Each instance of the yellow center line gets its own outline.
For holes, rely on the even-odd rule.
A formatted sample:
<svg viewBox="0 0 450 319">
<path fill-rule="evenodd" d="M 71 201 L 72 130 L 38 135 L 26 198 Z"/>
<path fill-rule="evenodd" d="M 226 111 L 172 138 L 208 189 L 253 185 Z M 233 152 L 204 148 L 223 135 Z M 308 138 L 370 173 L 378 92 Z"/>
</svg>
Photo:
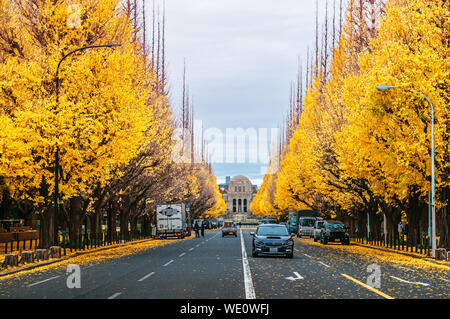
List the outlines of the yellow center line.
<svg viewBox="0 0 450 319">
<path fill-rule="evenodd" d="M 345 274 L 341 274 L 341 275 L 350 280 L 366 288 L 367 289 L 372 291 L 387 299 L 396 299 L 386 294 L 375 288 L 368 286 L 370 285 L 365 284 L 350 276 Z"/>
</svg>

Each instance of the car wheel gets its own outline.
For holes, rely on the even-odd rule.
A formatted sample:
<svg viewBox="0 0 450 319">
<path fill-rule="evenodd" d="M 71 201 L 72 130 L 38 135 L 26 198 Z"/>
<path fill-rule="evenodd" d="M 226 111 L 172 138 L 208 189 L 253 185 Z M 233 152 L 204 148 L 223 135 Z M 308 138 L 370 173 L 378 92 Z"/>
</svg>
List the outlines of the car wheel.
<svg viewBox="0 0 450 319">
<path fill-rule="evenodd" d="M 314 235 L 314 242 L 317 242 L 317 239 Z"/>
<path fill-rule="evenodd" d="M 329 238 L 325 237 L 323 239 L 323 244 L 327 245 L 326 244 L 328 243 L 328 239 Z"/>
<path fill-rule="evenodd" d="M 256 251 L 252 250 L 252 257 L 258 258 L 256 257 L 258 257 L 258 253 Z"/>
<path fill-rule="evenodd" d="M 286 257 L 290 259 L 294 258 L 293 257 L 293 253 L 289 253 L 291 254 L 286 254 Z"/>
</svg>

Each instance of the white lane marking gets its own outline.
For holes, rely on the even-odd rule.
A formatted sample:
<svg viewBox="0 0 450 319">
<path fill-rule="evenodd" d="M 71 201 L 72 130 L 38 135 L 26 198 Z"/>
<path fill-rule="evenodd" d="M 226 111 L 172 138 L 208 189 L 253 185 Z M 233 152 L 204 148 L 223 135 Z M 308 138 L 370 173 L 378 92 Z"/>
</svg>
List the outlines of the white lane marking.
<svg viewBox="0 0 450 319">
<path fill-rule="evenodd" d="M 123 293 L 116 293 L 111 296 L 106 299 L 114 299 Z"/>
<path fill-rule="evenodd" d="M 297 277 L 291 277 L 293 276 L 287 277 L 285 278 L 292 281 L 294 281 L 304 279 L 298 272 L 294 272 L 294 275 Z"/>
<path fill-rule="evenodd" d="M 330 266 L 320 261 L 317 262 L 328 268 L 330 268 Z"/>
<path fill-rule="evenodd" d="M 30 287 L 36 285 L 53 280 L 62 276 L 56 276 L 45 280 L 43 280 L 29 285 L 26 287 Z"/>
<path fill-rule="evenodd" d="M 442 280 L 448 282 L 450 282 L 450 280 L 448 280 L 443 278 L 439 278 Z"/>
<path fill-rule="evenodd" d="M 310 258 L 311 258 L 313 257 L 307 254 L 302 254 Z"/>
<path fill-rule="evenodd" d="M 240 230 L 241 243 L 242 255 L 243 268 L 246 299 L 256 299 L 255 293 L 252 280 L 251 273 L 249 265 L 245 248 L 244 240 L 242 230 Z"/>
<path fill-rule="evenodd" d="M 298 249 L 294 248 L 295 251 L 300 251 Z"/>
<path fill-rule="evenodd" d="M 152 272 L 150 273 L 138 280 L 140 282 L 142 282 L 143 281 L 156 273 Z"/>
<path fill-rule="evenodd" d="M 404 267 L 396 264 L 392 264 L 394 265 L 394 267 L 402 269 L 408 271 L 412 271 L 414 270 L 406 267 Z"/>
<path fill-rule="evenodd" d="M 400 278 L 393 276 L 389 276 L 392 278 L 400 281 L 403 282 L 407 283 L 412 284 L 418 285 L 429 286 L 429 284 L 420 282 L 411 282 Z"/>
<path fill-rule="evenodd" d="M 183 253 L 178 256 L 181 257 L 185 255 L 186 253 L 184 251 Z"/>
<path fill-rule="evenodd" d="M 165 267 L 172 263 L 174 260 L 172 260 L 163 265 L 163 267 Z"/>
<path fill-rule="evenodd" d="M 190 248 L 189 251 L 195 250 L 194 249 L 194 248 Z"/>
</svg>

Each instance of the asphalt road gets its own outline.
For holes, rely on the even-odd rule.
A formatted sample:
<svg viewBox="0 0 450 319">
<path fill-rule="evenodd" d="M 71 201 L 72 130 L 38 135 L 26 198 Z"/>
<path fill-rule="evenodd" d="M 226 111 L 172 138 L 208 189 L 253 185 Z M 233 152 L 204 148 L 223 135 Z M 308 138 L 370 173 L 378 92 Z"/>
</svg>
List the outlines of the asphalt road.
<svg viewBox="0 0 450 319">
<path fill-rule="evenodd" d="M 0 279 L 0 298 L 29 298 L 48 299 L 73 298 L 96 299 L 241 299 L 273 299 L 277 298 L 290 299 L 377 299 L 394 298 L 398 299 L 427 298 L 450 299 L 450 272 L 432 274 L 419 267 L 407 267 L 342 250 L 330 245 L 313 245 L 310 239 L 295 239 L 295 253 L 293 259 L 278 257 L 251 258 L 251 238 L 249 229 L 242 229 L 236 237 L 222 237 L 220 231 L 207 231 L 204 238 L 194 238 L 147 250 L 137 254 L 115 259 L 98 261 L 88 266 L 81 266 L 81 288 L 67 288 L 67 276 L 65 268 L 54 268 L 8 278 Z M 368 285 L 368 277 L 378 273 L 379 283 Z"/>
</svg>

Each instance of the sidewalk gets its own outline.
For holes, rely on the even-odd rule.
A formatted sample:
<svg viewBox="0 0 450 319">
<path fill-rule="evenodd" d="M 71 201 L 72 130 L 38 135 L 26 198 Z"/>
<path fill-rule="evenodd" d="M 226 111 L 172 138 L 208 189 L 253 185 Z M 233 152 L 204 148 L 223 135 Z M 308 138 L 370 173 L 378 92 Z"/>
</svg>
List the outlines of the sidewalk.
<svg viewBox="0 0 450 319">
<path fill-rule="evenodd" d="M 428 271 L 429 270 L 438 270 L 448 273 L 450 264 L 448 261 L 438 261 L 424 255 L 390 249 L 384 247 L 380 247 L 357 243 L 351 240 L 350 245 L 343 245 L 340 243 L 335 243 L 331 242 L 326 245 L 316 242 L 311 239 L 304 239 L 308 244 L 345 251 L 377 259 L 385 262 L 392 263 L 409 267 L 418 267 Z"/>
<path fill-rule="evenodd" d="M 154 238 L 132 241 L 125 243 L 101 247 L 83 251 L 77 251 L 62 257 L 39 262 L 35 262 L 16 267 L 7 268 L 3 271 L 0 272 L 0 278 L 25 272 L 51 265 L 62 264 L 75 261 L 82 263 L 111 258 L 118 258 L 148 249 L 157 247 L 187 239 L 192 238 L 192 234 L 191 237 L 186 237 L 183 239 L 152 239 Z"/>
<path fill-rule="evenodd" d="M 437 264 L 450 266 L 450 262 L 444 261 L 439 261 L 429 257 L 419 254 L 409 252 L 405 252 L 397 250 L 387 248 L 368 245 L 362 244 L 352 241 L 351 243 L 352 245 L 356 245 L 362 247 L 373 249 L 381 251 L 399 254 L 419 259 L 424 260 L 435 263 Z"/>
</svg>

